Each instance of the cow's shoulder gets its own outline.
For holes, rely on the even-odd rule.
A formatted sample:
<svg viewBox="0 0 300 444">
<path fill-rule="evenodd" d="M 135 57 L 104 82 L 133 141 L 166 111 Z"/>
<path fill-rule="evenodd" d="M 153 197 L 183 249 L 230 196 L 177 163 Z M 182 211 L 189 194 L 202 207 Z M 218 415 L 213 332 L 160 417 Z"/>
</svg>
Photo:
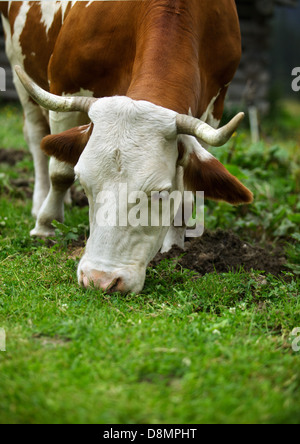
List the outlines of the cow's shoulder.
<svg viewBox="0 0 300 444">
<path fill-rule="evenodd" d="M 83 2 L 76 2 L 67 16 L 57 40 L 54 53 L 49 66 L 49 77 L 51 85 L 51 92 L 59 95 L 63 93 L 77 93 L 80 89 L 91 91 L 98 97 L 105 95 L 125 95 L 130 82 L 135 54 L 135 27 L 136 15 L 139 8 L 139 2 L 126 2 L 122 1 L 106 2 L 96 2 L 87 3 Z"/>
</svg>

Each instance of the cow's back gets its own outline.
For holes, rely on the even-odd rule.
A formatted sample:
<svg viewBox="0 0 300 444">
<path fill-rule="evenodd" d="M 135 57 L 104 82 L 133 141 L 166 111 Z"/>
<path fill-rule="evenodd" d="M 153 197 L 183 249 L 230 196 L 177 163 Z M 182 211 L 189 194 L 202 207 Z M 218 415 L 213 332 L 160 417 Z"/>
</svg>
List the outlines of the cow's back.
<svg viewBox="0 0 300 444">
<path fill-rule="evenodd" d="M 215 103 L 216 120 L 221 118 L 226 90 L 236 71 L 241 54 L 240 30 L 234 0 L 219 0 L 215 2 L 208 0 L 149 0 L 145 1 L 125 1 L 93 2 L 88 5 L 78 1 L 72 8 L 58 36 L 53 57 L 49 69 L 52 92 L 57 94 L 77 92 L 81 89 L 91 91 L 98 97 L 116 95 L 128 95 L 137 100 L 142 99 L 184 113 L 191 111 L 199 117 L 207 110 L 212 99 L 218 97 Z M 147 60 L 143 59 L 150 45 L 154 45 L 154 50 Z M 146 81 L 141 77 L 147 68 Z"/>
<path fill-rule="evenodd" d="M 128 95 L 133 98 L 147 100 L 183 113 L 191 112 L 199 117 L 205 113 L 214 98 L 215 117 L 218 121 L 222 115 L 225 93 L 238 65 L 241 51 L 239 26 L 234 0 L 188 0 L 159 0 L 133 1 L 76 2 L 72 7 L 72 2 L 11 2 L 5 27 L 10 41 L 8 45 L 11 63 L 23 65 L 27 73 L 42 87 L 50 90 L 59 95 L 90 91 L 97 97 L 116 95 Z M 143 58 L 148 42 L 155 46 L 146 63 Z M 146 81 L 140 74 L 139 62 L 144 72 L 147 65 Z M 2 2 L 2 13 L 7 10 L 6 2 Z"/>
</svg>

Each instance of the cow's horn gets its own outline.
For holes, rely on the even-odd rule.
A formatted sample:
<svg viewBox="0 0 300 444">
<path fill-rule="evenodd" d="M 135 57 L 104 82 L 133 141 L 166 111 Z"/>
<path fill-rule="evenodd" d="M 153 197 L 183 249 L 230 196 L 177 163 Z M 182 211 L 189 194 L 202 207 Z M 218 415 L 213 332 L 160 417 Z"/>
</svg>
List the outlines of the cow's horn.
<svg viewBox="0 0 300 444">
<path fill-rule="evenodd" d="M 20 66 L 15 66 L 15 70 L 20 80 L 24 87 L 30 95 L 37 103 L 43 107 L 48 110 L 64 112 L 75 111 L 80 111 L 88 113 L 91 106 L 97 99 L 90 97 L 63 97 L 52 94 L 46 91 L 41 88 L 35 83 L 32 80 L 24 71 Z"/>
<path fill-rule="evenodd" d="M 178 114 L 176 119 L 178 134 L 185 134 L 193 136 L 200 139 L 208 144 L 212 146 L 221 146 L 225 144 L 231 137 L 238 127 L 241 122 L 244 118 L 245 114 L 241 112 L 237 115 L 226 125 L 219 129 L 215 129 L 206 123 L 193 117 L 185 115 Z"/>
</svg>

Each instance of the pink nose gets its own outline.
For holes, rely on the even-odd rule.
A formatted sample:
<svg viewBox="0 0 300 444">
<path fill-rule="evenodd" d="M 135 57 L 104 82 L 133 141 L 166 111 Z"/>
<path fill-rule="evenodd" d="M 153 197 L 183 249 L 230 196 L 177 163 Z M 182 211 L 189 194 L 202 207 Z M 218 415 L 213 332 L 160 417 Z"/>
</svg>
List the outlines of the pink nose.
<svg viewBox="0 0 300 444">
<path fill-rule="evenodd" d="M 105 291 L 109 293 L 120 292 L 125 292 L 125 285 L 122 277 L 119 277 L 111 273 L 107 273 L 94 270 L 88 273 L 88 276 L 82 273 L 81 281 L 82 285 L 86 288 L 94 287 Z"/>
</svg>

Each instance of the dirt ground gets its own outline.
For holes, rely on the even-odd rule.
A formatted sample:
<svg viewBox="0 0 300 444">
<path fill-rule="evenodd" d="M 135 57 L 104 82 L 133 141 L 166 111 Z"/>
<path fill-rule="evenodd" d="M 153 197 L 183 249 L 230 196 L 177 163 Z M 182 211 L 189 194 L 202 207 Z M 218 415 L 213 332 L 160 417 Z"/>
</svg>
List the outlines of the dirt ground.
<svg viewBox="0 0 300 444">
<path fill-rule="evenodd" d="M 28 153 L 22 150 L 7 149 L 1 148 L 0 149 L 0 163 L 5 163 L 11 166 L 13 166 L 18 162 L 22 160 Z"/>
</svg>

